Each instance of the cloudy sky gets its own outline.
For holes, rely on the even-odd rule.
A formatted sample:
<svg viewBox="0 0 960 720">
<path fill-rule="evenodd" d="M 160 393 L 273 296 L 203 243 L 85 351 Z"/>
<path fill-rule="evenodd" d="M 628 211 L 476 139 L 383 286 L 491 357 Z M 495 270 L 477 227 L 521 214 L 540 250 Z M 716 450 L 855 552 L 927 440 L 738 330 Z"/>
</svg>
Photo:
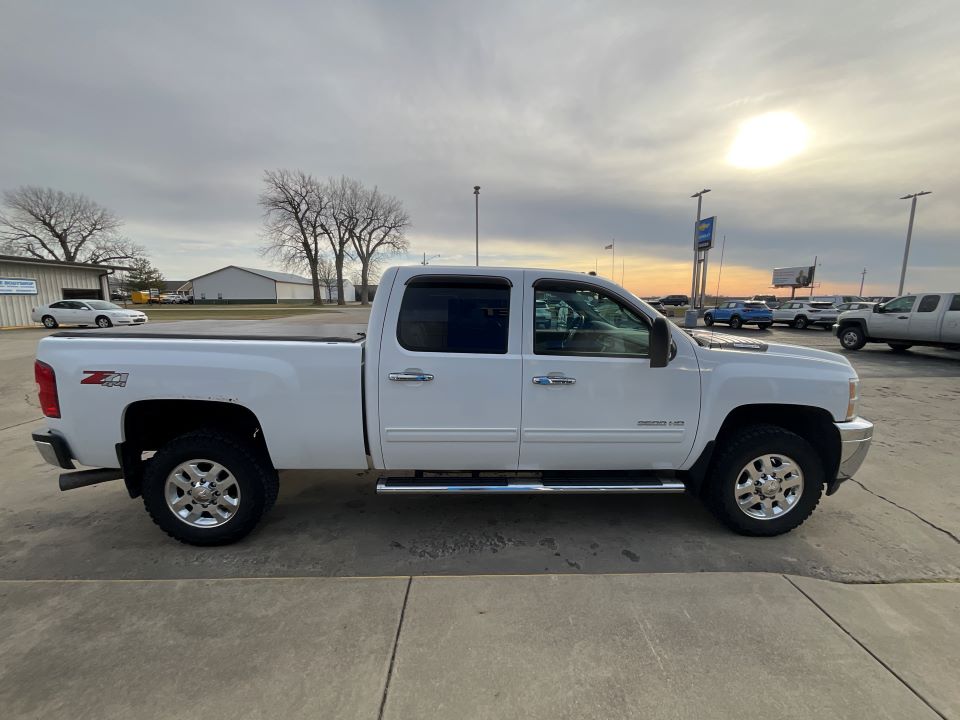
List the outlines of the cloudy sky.
<svg viewBox="0 0 960 720">
<path fill-rule="evenodd" d="M 932 189 L 919 203 L 907 289 L 956 289 L 960 258 L 960 81 L 960 2 L 735 2 L 340 2 L 1 2 L 0 14 L 0 189 L 32 183 L 85 194 L 124 217 L 127 234 L 144 244 L 167 278 L 188 278 L 226 264 L 269 266 L 258 254 L 260 216 L 256 201 L 265 168 L 299 168 L 320 176 L 347 174 L 402 198 L 412 217 L 410 263 L 424 252 L 448 264 L 473 264 L 473 185 L 480 184 L 481 263 L 610 270 L 611 253 L 601 248 L 616 238 L 617 276 L 639 295 L 689 291 L 694 192 L 709 186 L 703 214 L 717 215 L 726 243 L 721 292 L 765 293 L 773 266 L 810 264 L 819 256 L 823 292 L 855 291 L 866 266 L 866 293 L 895 293 L 910 206 L 899 195 Z M 710 290 L 718 283 L 719 247 L 711 256 Z"/>
</svg>

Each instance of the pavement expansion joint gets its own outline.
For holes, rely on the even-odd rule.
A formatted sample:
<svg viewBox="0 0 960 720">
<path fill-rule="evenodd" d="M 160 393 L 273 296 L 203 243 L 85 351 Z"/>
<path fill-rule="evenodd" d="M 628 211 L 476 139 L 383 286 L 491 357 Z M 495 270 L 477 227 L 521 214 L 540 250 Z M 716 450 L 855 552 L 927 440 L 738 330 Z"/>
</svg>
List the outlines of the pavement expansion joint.
<svg viewBox="0 0 960 720">
<path fill-rule="evenodd" d="M 840 630 L 896 679 L 939 717 L 945 720 L 950 720 L 932 704 L 902 676 L 898 673 L 887 663 L 872 651 L 861 641 L 847 629 L 821 605 L 786 575 L 781 576 L 788 582 Z"/>
</svg>

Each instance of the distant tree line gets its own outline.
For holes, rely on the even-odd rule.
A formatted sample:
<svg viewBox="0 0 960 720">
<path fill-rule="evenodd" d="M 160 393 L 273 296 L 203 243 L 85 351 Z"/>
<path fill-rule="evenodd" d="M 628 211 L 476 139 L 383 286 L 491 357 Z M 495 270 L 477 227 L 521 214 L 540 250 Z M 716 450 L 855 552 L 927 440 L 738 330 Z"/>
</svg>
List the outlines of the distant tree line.
<svg viewBox="0 0 960 720">
<path fill-rule="evenodd" d="M 320 180 L 304 171 L 280 170 L 264 172 L 264 188 L 259 199 L 264 215 L 263 244 L 260 251 L 289 269 L 309 272 L 313 286 L 315 304 L 323 302 L 322 286 L 329 291 L 336 286 L 338 304 L 345 304 L 343 281 L 346 262 L 356 262 L 359 266 L 361 304 L 369 304 L 370 281 L 384 256 L 405 251 L 408 247 L 406 232 L 410 225 L 409 217 L 400 200 L 350 178 Z"/>
</svg>

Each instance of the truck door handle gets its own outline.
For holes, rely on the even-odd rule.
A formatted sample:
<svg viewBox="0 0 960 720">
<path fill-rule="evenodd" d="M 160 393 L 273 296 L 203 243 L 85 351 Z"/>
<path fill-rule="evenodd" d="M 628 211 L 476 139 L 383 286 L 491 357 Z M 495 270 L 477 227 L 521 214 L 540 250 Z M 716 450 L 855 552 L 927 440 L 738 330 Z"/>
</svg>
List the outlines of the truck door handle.
<svg viewBox="0 0 960 720">
<path fill-rule="evenodd" d="M 536 376 L 532 378 L 532 383 L 539 385 L 575 385 L 576 379 L 571 377 L 552 375 L 547 375 L 545 376 Z"/>
<path fill-rule="evenodd" d="M 910 317 L 908 316 L 898 316 L 898 319 L 907 319 Z"/>
<path fill-rule="evenodd" d="M 433 374 L 416 371 L 404 371 L 402 372 L 391 372 L 388 376 L 390 381 L 421 382 L 431 381 L 435 378 Z"/>
</svg>

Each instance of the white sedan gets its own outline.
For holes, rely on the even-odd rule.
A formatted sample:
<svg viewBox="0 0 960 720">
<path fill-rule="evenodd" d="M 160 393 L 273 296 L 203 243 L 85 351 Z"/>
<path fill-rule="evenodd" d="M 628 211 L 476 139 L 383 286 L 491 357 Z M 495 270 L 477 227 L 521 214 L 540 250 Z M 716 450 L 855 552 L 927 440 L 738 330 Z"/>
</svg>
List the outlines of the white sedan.
<svg viewBox="0 0 960 720">
<path fill-rule="evenodd" d="M 139 325 L 147 322 L 147 316 L 143 312 L 124 309 L 112 303 L 100 300 L 62 300 L 48 305 L 32 308 L 31 319 L 35 322 L 39 322 L 48 328 L 55 328 L 62 324 L 75 325 L 95 325 L 101 328 L 106 328 L 116 325 Z"/>
</svg>

